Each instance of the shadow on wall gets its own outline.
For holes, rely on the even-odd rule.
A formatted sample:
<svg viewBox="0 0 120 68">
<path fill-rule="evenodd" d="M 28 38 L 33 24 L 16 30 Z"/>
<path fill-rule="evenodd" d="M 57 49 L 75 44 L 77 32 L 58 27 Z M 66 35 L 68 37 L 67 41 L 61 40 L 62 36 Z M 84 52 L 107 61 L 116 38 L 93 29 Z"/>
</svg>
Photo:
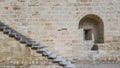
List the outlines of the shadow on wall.
<svg viewBox="0 0 120 68">
<path fill-rule="evenodd" d="M 85 41 L 89 40 L 89 41 L 94 39 L 94 42 L 95 44 L 100 43 L 104 43 L 104 24 L 102 20 L 99 16 L 93 14 L 89 14 L 85 16 L 80 20 L 79 25 L 78 29 L 79 27 L 79 29 L 83 29 L 83 34 L 84 38 L 83 36 L 84 40 Z"/>
</svg>

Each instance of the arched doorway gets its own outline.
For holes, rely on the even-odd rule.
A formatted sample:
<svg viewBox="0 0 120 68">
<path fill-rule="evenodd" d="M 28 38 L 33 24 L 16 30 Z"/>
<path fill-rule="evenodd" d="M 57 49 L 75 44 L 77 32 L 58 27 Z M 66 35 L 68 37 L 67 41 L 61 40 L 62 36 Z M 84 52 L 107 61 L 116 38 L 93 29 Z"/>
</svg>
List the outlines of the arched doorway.
<svg viewBox="0 0 120 68">
<path fill-rule="evenodd" d="M 83 34 L 84 32 L 83 36 L 84 34 L 84 38 L 85 42 L 87 40 L 93 40 L 94 38 L 94 43 L 104 43 L 104 26 L 103 22 L 99 16 L 92 14 L 90 14 L 85 16 L 80 20 L 79 25 L 79 29 L 83 29 Z"/>
</svg>

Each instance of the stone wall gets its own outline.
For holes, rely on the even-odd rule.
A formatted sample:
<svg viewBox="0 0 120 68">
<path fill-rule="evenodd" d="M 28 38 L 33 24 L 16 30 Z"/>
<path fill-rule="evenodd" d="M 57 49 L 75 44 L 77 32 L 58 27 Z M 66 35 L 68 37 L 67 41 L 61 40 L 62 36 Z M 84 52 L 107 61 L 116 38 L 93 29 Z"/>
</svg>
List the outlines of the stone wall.
<svg viewBox="0 0 120 68">
<path fill-rule="evenodd" d="M 48 47 L 51 51 L 53 51 L 59 55 L 66 58 L 70 60 L 77 59 L 81 57 L 88 57 L 86 56 L 92 53 L 87 51 L 90 51 L 86 49 L 87 45 L 89 48 L 89 42 L 85 42 L 85 45 L 83 45 L 84 40 L 80 42 L 80 38 L 83 37 L 80 33 L 79 35 L 79 28 L 78 28 L 80 20 L 85 16 L 89 14 L 91 14 L 99 16 L 102 20 L 104 24 L 104 43 L 102 44 L 98 44 L 100 45 L 99 56 L 100 57 L 103 55 L 107 55 L 111 54 L 111 50 L 118 54 L 120 54 L 116 52 L 118 52 L 120 48 L 119 46 L 120 36 L 120 22 L 119 24 L 120 18 L 120 6 L 119 8 L 120 1 L 118 0 L 73 0 L 0 0 L 0 21 L 1 21 L 18 31 L 24 35 L 30 38 L 31 38 L 41 44 Z M 8 42 L 4 45 L 9 46 L 8 44 L 13 44 L 6 40 L 7 38 L 2 35 L 5 40 L 3 41 Z M 24 54 L 26 53 L 28 54 L 32 54 L 30 53 L 29 53 L 29 49 L 23 49 L 26 50 L 22 53 Z M 16 40 L 11 40 L 15 46 L 20 47 L 16 45 L 18 44 L 14 42 Z M 20 50 L 15 47 L 11 48 L 16 50 Z M 9 47 L 5 50 L 9 50 L 10 49 Z M 19 46 L 23 48 L 25 47 Z M 2 39 L 1 39 L 2 41 L 4 40 Z"/>
<path fill-rule="evenodd" d="M 28 47 L 24 47 L 26 46 L 24 44 L 20 44 L 17 40 L 13 38 L 8 36 L 9 35 L 6 35 L 1 32 L 0 33 L 1 37 L 0 38 L 0 68 L 32 68 L 36 67 L 43 68 L 57 68 L 55 67 L 59 68 L 63 68 L 63 67 L 58 65 L 57 63 L 53 63 L 52 60 L 49 59 L 45 56 L 41 56 L 43 55 L 39 53 L 38 55 L 37 52 Z"/>
</svg>

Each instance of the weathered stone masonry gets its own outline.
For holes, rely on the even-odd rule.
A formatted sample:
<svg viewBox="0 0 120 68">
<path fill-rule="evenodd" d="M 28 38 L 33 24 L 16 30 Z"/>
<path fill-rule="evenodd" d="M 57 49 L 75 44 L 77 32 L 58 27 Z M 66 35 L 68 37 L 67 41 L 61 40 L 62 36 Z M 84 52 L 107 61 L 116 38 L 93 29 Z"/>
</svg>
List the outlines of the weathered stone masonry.
<svg viewBox="0 0 120 68">
<path fill-rule="evenodd" d="M 120 1 L 118 0 L 0 0 L 0 21 L 3 22 L 17 31 L 43 45 L 47 47 L 52 51 L 61 56 L 75 63 L 77 62 L 84 63 L 94 63 L 94 60 L 96 60 L 96 63 L 119 63 L 120 55 L 119 51 L 120 49 L 119 43 L 120 39 L 120 22 L 119 24 L 120 18 Z M 0 42 L 0 55 L 1 59 L 8 59 L 16 57 L 16 55 L 21 58 L 25 59 L 31 55 L 32 55 L 36 57 L 40 56 L 33 51 L 28 48 L 26 48 L 13 39 L 9 38 L 5 35 L 1 33 Z M 99 50 L 97 51 L 91 51 L 91 49 L 94 43 L 98 44 Z M 89 40 L 84 40 L 86 36 Z M 20 56 L 26 55 L 28 56 L 22 57 Z M 100 25 L 101 21 L 104 24 Z M 12 62 L 13 59 L 9 60 Z M 90 28 L 87 27 L 89 26 Z M 11 45 L 10 47 L 8 46 Z M 31 62 L 32 64 L 32 59 Z"/>
<path fill-rule="evenodd" d="M 68 60 L 64 60 L 66 59 L 61 58 L 61 56 L 58 56 L 54 53 L 50 51 L 45 47 L 39 44 L 34 41 L 33 41 L 29 38 L 28 38 L 20 33 L 9 27 L 2 23 L 0 23 L 0 30 L 3 31 L 4 34 L 7 34 L 11 37 L 13 37 L 18 41 L 23 44 L 26 44 L 27 47 L 32 47 L 30 48 L 37 51 L 37 53 L 43 53 L 41 54 L 49 59 L 54 60 L 51 62 L 56 63 L 57 63 L 65 68 L 76 68 L 75 65 L 74 65 Z M 34 64 L 39 64 L 40 60 L 36 60 L 36 63 L 34 59 L 34 61 L 32 61 L 32 63 L 30 61 L 29 63 L 30 59 L 26 60 L 26 59 L 23 61 L 19 60 L 19 61 L 16 60 L 20 59 L 18 55 L 15 56 L 18 56 L 14 58 L 12 62 L 10 59 L 7 61 L 10 61 L 5 63 L 4 61 L 6 61 L 6 58 L 3 62 L 3 58 L 2 61 L 2 62 L 6 64 L 7 66 L 7 64 L 10 65 L 8 64 L 21 65 L 26 64 L 25 61 L 26 63 L 27 61 L 27 65 L 31 66 L 31 64 L 33 63 Z M 9 53 L 8 51 L 7 53 Z M 22 57 L 21 59 L 23 59 Z M 48 64 L 49 66 L 49 63 Z"/>
</svg>

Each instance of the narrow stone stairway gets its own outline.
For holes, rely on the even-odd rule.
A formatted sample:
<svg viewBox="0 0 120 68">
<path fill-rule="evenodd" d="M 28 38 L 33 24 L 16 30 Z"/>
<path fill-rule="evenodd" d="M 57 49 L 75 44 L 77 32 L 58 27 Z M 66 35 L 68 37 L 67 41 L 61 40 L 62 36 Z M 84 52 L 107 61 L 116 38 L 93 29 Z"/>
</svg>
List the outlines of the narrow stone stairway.
<svg viewBox="0 0 120 68">
<path fill-rule="evenodd" d="M 64 67 L 65 68 L 76 68 L 74 64 L 73 64 L 69 61 L 65 59 L 60 56 L 58 56 L 54 53 L 52 51 L 48 51 L 50 50 L 48 49 L 44 46 L 43 46 L 29 38 L 28 38 L 15 30 L 1 22 L 0 23 L 0 30 L 4 32 L 2 33 L 9 35 L 9 36 L 14 38 L 20 42 L 21 44 L 25 44 L 27 47 L 31 47 L 31 49 L 36 50 L 37 53 L 40 53 L 44 56 L 42 57 L 46 56 L 49 57 L 47 58 L 51 60 L 51 58 L 53 63 L 58 63 L 59 65 Z"/>
</svg>

